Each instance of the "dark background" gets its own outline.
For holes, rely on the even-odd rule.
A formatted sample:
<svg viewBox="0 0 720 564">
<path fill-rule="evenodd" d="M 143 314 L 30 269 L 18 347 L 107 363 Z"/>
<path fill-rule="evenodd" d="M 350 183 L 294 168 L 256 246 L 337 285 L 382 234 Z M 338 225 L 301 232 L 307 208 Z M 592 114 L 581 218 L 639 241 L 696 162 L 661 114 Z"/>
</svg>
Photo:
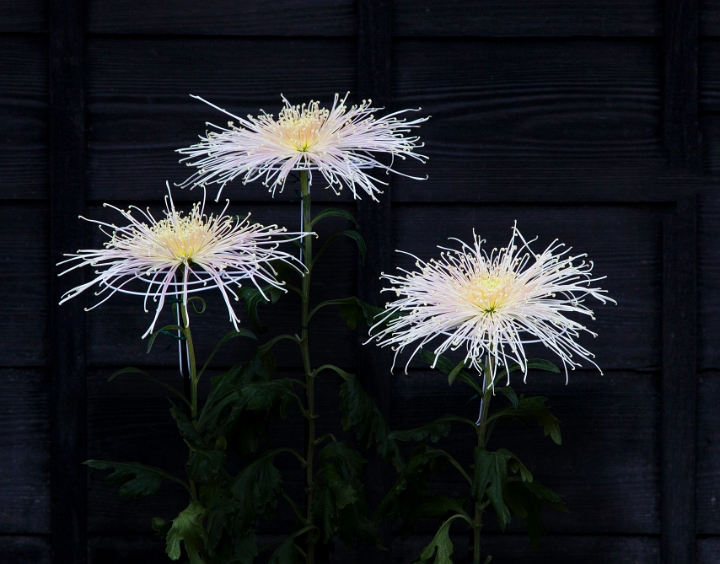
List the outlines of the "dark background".
<svg viewBox="0 0 720 564">
<path fill-rule="evenodd" d="M 158 389 L 134 378 L 107 384 L 107 376 L 122 365 L 153 366 L 172 381 L 174 354 L 162 348 L 148 356 L 139 337 L 149 322 L 136 300 L 116 299 L 87 314 L 81 298 L 58 308 L 59 295 L 80 281 L 78 277 L 55 278 L 61 254 L 101 241 L 77 216 L 111 217 L 100 203 L 159 205 L 165 180 L 181 181 L 188 173 L 172 150 L 193 143 L 207 119 L 222 123 L 224 118 L 187 95 L 199 94 L 237 113 L 278 112 L 281 92 L 295 102 L 314 98 L 328 104 L 336 91 L 395 109 L 420 106 L 433 118 L 419 130 L 431 161 L 424 167 L 404 162 L 402 171 L 430 175 L 424 183 L 396 177 L 379 205 L 315 190 L 315 201 L 342 205 L 358 214 L 372 255 L 362 270 L 350 246 L 329 255 L 315 286 L 319 296 L 351 295 L 360 284 L 367 299 L 378 302 L 377 272 L 393 268 L 395 247 L 429 258 L 450 235 L 469 240 L 473 227 L 497 247 L 508 240 L 512 222 L 545 245 L 556 237 L 591 256 L 618 306 L 597 307 L 596 340 L 587 342 L 606 374 L 581 369 L 564 378 L 533 374 L 519 391 L 547 394 L 564 428 L 564 445 L 556 448 L 536 431 L 506 433 L 507 446 L 521 455 L 539 479 L 565 494 L 570 515 L 547 514 L 548 535 L 534 551 L 515 524 L 502 536 L 489 523 L 486 544 L 496 562 L 590 562 L 657 563 L 720 562 L 720 293 L 720 197 L 720 1 L 586 0 L 395 0 L 249 1 L 131 0 L 3 0 L 0 4 L 0 227 L 3 295 L 0 340 L 0 561 L 10 563 L 163 562 L 163 544 L 148 534 L 150 516 L 174 517 L 184 500 L 169 487 L 161 489 L 164 501 L 126 502 L 78 463 L 90 456 L 137 460 L 178 468 L 184 455 Z M 386 356 L 366 347 L 359 355 L 357 338 L 330 312 L 313 334 L 316 362 L 334 362 L 358 372 L 397 428 L 415 424 L 466 401 L 462 392 L 419 366 L 390 378 Z M 272 202 L 264 188 L 236 183 L 225 190 L 237 210 L 253 209 L 256 219 L 294 226 L 298 216 L 292 185 Z M 201 350 L 228 327 L 220 306 L 197 322 Z M 421 533 L 373 560 L 409 563 L 428 537 Z M 375 493 L 388 485 L 392 474 L 371 463 L 367 485 Z M 292 310 L 291 302 L 267 313 L 269 323 Z M 363 562 L 367 557 L 343 550 L 337 560 Z M 217 362 L 226 366 L 244 354 L 231 349 Z M 282 354 L 282 370 L 294 370 L 298 360 Z M 195 201 L 198 192 L 176 192 L 178 201 Z M 283 432 L 300 440 L 300 429 L 288 424 Z M 329 384 L 324 401 L 332 408 L 335 390 Z"/>
</svg>

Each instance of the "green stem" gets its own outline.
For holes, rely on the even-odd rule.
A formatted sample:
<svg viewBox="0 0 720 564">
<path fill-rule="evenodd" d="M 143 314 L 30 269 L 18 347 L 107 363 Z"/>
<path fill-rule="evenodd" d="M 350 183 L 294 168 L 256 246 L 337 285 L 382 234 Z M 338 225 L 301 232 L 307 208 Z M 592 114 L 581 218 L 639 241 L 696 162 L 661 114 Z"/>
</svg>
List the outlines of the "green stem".
<svg viewBox="0 0 720 564">
<path fill-rule="evenodd" d="M 189 325 L 189 319 L 187 309 L 184 303 L 179 304 L 181 315 L 181 324 L 185 338 L 186 347 L 189 363 L 191 392 L 190 403 L 190 420 L 193 426 L 197 426 L 198 396 L 197 390 L 198 386 L 198 374 L 195 354 L 191 331 Z M 197 488 L 195 482 L 189 477 L 190 492 L 192 500 L 197 500 Z M 188 465 L 193 456 L 193 452 L 191 448 L 189 451 Z"/>
<path fill-rule="evenodd" d="M 484 380 L 486 387 L 483 395 L 480 414 L 477 427 L 477 446 L 481 448 L 486 448 L 486 439 L 487 419 L 489 411 L 489 406 L 492 395 L 492 381 L 488 382 L 488 378 L 492 373 L 492 359 L 489 357 L 485 370 L 485 376 Z M 482 526 L 482 515 L 486 504 L 481 505 L 480 501 L 476 501 L 473 528 L 473 564 L 479 564 L 480 560 L 480 552 L 481 546 L 480 541 L 480 537 Z"/>
<path fill-rule="evenodd" d="M 306 480 L 307 488 L 306 509 L 307 513 L 306 522 L 307 527 L 313 527 L 314 521 L 312 510 L 314 498 L 314 476 L 313 469 L 314 453 L 316 445 L 314 381 L 309 352 L 309 335 L 308 326 L 310 318 L 309 311 L 311 271 L 312 267 L 312 235 L 308 234 L 303 238 L 303 262 L 306 268 L 302 283 L 302 312 L 301 341 L 300 345 L 305 378 L 306 410 L 305 432 L 307 453 L 306 458 Z M 311 201 L 309 186 L 308 171 L 300 171 L 303 230 L 308 233 L 312 232 Z M 306 564 L 314 564 L 314 544 L 310 529 L 308 529 L 307 542 Z"/>
</svg>

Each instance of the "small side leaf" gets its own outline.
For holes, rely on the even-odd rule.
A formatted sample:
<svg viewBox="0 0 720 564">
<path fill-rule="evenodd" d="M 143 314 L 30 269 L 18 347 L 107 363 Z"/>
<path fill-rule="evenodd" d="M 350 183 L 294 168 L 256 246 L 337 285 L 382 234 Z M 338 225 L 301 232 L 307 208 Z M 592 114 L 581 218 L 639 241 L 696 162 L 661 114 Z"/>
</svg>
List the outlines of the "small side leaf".
<svg viewBox="0 0 720 564">
<path fill-rule="evenodd" d="M 412 441 L 420 442 L 428 436 L 432 442 L 436 442 L 441 438 L 446 437 L 450 431 L 452 422 L 459 418 L 451 414 L 446 414 L 436 420 L 421 427 L 409 430 L 394 431 L 390 434 L 390 438 L 405 442 Z"/>
<path fill-rule="evenodd" d="M 87 460 L 84 464 L 96 470 L 113 470 L 111 474 L 106 477 L 105 482 L 110 485 L 120 485 L 120 496 L 130 498 L 146 497 L 156 493 L 164 479 L 168 479 L 182 485 L 187 489 L 187 485 L 177 478 L 158 468 L 137 463 L 125 463 L 97 460 Z"/>
<path fill-rule="evenodd" d="M 453 521 L 460 518 L 465 518 L 461 515 L 453 515 L 442 523 L 431 542 L 422 551 L 419 558 L 419 564 L 428 564 L 434 555 L 434 564 L 452 564 L 452 555 L 455 550 L 449 535 L 451 525 Z"/>
<path fill-rule="evenodd" d="M 456 365 L 449 359 L 441 355 L 436 355 L 430 351 L 420 350 L 420 357 L 430 366 L 435 366 L 435 368 L 448 375 L 449 384 L 458 379 L 464 382 L 473 388 L 481 397 L 484 393 L 481 386 L 474 380 L 472 376 L 463 369 L 464 366 Z M 453 374 L 452 381 L 450 379 L 450 374 Z"/>
<path fill-rule="evenodd" d="M 181 555 L 181 543 L 184 543 L 185 549 L 189 558 L 190 564 L 204 564 L 200 555 L 205 543 L 205 530 L 202 523 L 205 511 L 200 502 L 194 501 L 172 521 L 172 525 L 166 535 L 166 552 L 171 560 L 178 560 Z"/>
<path fill-rule="evenodd" d="M 336 208 L 328 208 L 323 210 L 314 217 L 311 222 L 311 227 L 313 227 L 320 221 L 329 217 L 340 217 L 354 223 L 357 228 L 358 222 L 352 214 L 344 210 Z"/>
</svg>

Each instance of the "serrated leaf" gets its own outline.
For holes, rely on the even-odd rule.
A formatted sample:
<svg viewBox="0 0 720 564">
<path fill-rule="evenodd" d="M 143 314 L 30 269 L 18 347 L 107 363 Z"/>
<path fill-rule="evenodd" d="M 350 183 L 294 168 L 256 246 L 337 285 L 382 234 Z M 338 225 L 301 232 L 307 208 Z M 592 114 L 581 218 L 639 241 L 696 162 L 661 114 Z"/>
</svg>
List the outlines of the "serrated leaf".
<svg viewBox="0 0 720 564">
<path fill-rule="evenodd" d="M 506 386 L 498 389 L 498 391 L 502 393 L 511 403 L 514 409 L 517 409 L 519 404 L 517 396 L 515 392 L 510 386 Z"/>
<path fill-rule="evenodd" d="M 259 304 L 275 304 L 285 292 L 272 285 L 266 285 L 261 290 L 253 286 L 247 286 L 239 288 L 237 292 L 238 297 L 245 302 L 248 318 L 255 331 L 259 334 L 263 334 L 267 332 L 269 328 L 261 324 L 257 309 Z"/>
<path fill-rule="evenodd" d="M 450 527 L 453 521 L 462 517 L 458 515 L 453 515 L 442 523 L 431 542 L 424 548 L 420 555 L 418 563 L 422 564 L 426 564 L 434 557 L 434 564 L 452 564 L 452 556 L 454 549 L 452 542 L 449 535 L 450 531 Z"/>
<path fill-rule="evenodd" d="M 432 367 L 432 366 L 449 376 L 454 372 L 458 365 L 454 364 L 450 359 L 442 355 L 436 355 L 430 351 L 422 350 L 420 352 L 421 359 Z M 461 366 L 453 376 L 453 382 L 458 379 L 469 385 L 480 395 L 484 393 L 481 386 L 474 380 L 472 376 L 468 373 Z"/>
<path fill-rule="evenodd" d="M 239 389 L 242 409 L 256 412 L 268 413 L 267 417 L 274 415 L 280 418 L 285 418 L 291 404 L 295 402 L 302 406 L 302 402 L 292 388 L 298 383 L 294 379 L 287 378 L 268 381 L 261 381 L 248 383 Z"/>
<path fill-rule="evenodd" d="M 169 531 L 172 525 L 172 522 L 165 521 L 164 519 L 156 517 L 151 519 L 151 525 L 157 536 L 165 539 L 168 531 Z"/>
<path fill-rule="evenodd" d="M 120 496 L 130 498 L 147 497 L 157 492 L 163 480 L 167 479 L 179 483 L 187 489 L 187 485 L 177 478 L 158 468 L 137 463 L 125 463 L 97 460 L 87 460 L 84 464 L 96 470 L 112 470 L 113 472 L 105 478 L 105 482 L 110 485 L 120 485 Z"/>
<path fill-rule="evenodd" d="M 451 414 L 447 414 L 434 421 L 418 428 L 408 430 L 392 431 L 389 438 L 405 442 L 412 441 L 420 442 L 428 436 L 432 442 L 436 442 L 441 438 L 446 437 L 450 431 L 452 422 L 459 418 Z"/>
<path fill-rule="evenodd" d="M 402 468 L 402 460 L 397 442 L 390 437 L 390 429 L 385 419 L 377 406 L 367 393 L 363 389 L 357 378 L 353 378 L 343 383 L 340 390 L 340 408 L 342 412 L 342 424 L 343 430 L 348 431 L 354 429 L 358 443 L 365 449 L 375 444 L 378 453 L 383 459 L 392 463 L 396 469 Z"/>
<path fill-rule="evenodd" d="M 275 456 L 288 449 L 277 449 L 265 452 L 243 469 L 234 479 L 228 488 L 234 499 L 240 502 L 241 506 L 238 513 L 238 527 L 242 530 L 253 528 L 259 516 L 263 515 L 269 519 L 277 504 L 277 497 L 281 492 L 282 478 L 274 463 Z"/>
<path fill-rule="evenodd" d="M 489 451 L 482 447 L 475 447 L 475 470 L 472 488 L 472 497 L 478 503 L 482 503 L 484 496 L 488 498 L 494 508 L 499 525 L 503 531 L 511 519 L 509 510 L 504 500 L 504 491 L 506 487 L 508 475 L 508 458 L 515 457 L 504 448 L 494 452 Z"/>
<path fill-rule="evenodd" d="M 202 523 L 205 511 L 201 503 L 197 501 L 192 501 L 188 507 L 184 510 L 172 521 L 172 525 L 166 536 L 166 552 L 171 560 L 178 560 L 181 555 L 181 543 L 183 543 L 191 564 L 204 564 L 200 554 L 205 544 L 205 530 Z"/>
<path fill-rule="evenodd" d="M 271 556 L 268 564 L 297 564 L 299 561 L 299 553 L 296 548 L 294 542 L 295 536 L 290 536 L 281 543 Z"/>
<path fill-rule="evenodd" d="M 517 407 L 507 407 L 492 413 L 488 419 L 488 429 L 491 430 L 496 424 L 506 424 L 515 419 L 519 420 L 523 422 L 534 421 L 543 428 L 545 437 L 549 435 L 556 444 L 560 445 L 562 441 L 559 423 L 559 420 L 553 415 L 545 404 L 547 398 L 541 396 L 525 397 L 521 395 L 518 401 Z"/>
<path fill-rule="evenodd" d="M 188 471 L 190 478 L 196 482 L 206 483 L 215 478 L 224 466 L 225 462 L 225 453 L 208 449 L 206 450 L 196 450 L 193 454 L 188 463 Z"/>
<path fill-rule="evenodd" d="M 329 217 L 340 217 L 344 219 L 348 220 L 354 223 L 357 228 L 358 223 L 354 216 L 350 213 L 344 210 L 336 208 L 328 208 L 323 210 L 314 217 L 311 222 L 311 228 L 320 221 Z"/>
</svg>

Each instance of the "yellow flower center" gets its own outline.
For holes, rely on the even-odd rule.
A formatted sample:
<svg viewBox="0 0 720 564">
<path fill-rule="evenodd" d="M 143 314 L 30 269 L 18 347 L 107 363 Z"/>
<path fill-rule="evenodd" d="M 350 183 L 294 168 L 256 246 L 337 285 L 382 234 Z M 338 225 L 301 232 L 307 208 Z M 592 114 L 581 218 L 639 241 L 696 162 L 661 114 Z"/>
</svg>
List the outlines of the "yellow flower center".
<svg viewBox="0 0 720 564">
<path fill-rule="evenodd" d="M 507 303 L 515 278 L 514 273 L 503 273 L 499 274 L 491 273 L 487 273 L 475 277 L 469 281 L 469 284 L 463 289 L 463 297 L 473 305 L 477 307 L 484 313 L 491 314 L 495 312 Z"/>
<path fill-rule="evenodd" d="M 319 108 L 319 102 L 312 102 L 308 105 L 285 107 L 278 116 L 277 127 L 281 144 L 288 148 L 302 152 L 306 152 L 316 145 L 319 139 L 319 131 L 329 116 L 329 110 Z"/>
<path fill-rule="evenodd" d="M 179 213 L 175 212 L 169 217 L 156 223 L 152 228 L 157 243 L 164 251 L 168 252 L 177 260 L 187 263 L 191 262 L 196 255 L 204 246 L 208 232 L 208 226 L 202 221 L 202 217 L 194 209 L 192 215 L 182 218 Z"/>
</svg>

